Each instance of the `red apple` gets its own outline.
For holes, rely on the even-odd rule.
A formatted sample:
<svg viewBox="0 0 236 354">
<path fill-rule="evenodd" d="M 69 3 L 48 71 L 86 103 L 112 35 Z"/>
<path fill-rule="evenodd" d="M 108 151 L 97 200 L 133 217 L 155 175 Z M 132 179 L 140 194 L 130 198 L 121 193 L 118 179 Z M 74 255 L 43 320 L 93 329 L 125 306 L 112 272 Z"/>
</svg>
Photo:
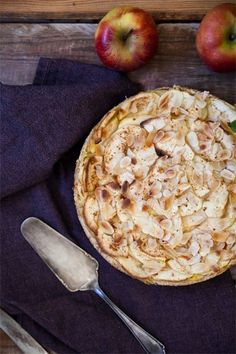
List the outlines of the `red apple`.
<svg viewBox="0 0 236 354">
<path fill-rule="evenodd" d="M 115 8 L 105 15 L 98 25 L 95 35 L 95 44 L 97 53 L 103 63 L 107 66 L 114 69 L 122 71 L 131 71 L 138 68 L 150 60 L 155 54 L 157 46 L 157 30 L 153 19 L 150 14 L 141 9 L 132 7 L 121 7 L 119 8 Z"/>
<path fill-rule="evenodd" d="M 208 12 L 206 16 L 203 19 L 197 32 L 196 43 L 197 50 L 201 58 L 208 66 L 210 68 L 216 71 L 221 72 L 232 71 L 236 69 L 236 4 L 230 3 L 226 3 L 217 6 Z"/>
</svg>

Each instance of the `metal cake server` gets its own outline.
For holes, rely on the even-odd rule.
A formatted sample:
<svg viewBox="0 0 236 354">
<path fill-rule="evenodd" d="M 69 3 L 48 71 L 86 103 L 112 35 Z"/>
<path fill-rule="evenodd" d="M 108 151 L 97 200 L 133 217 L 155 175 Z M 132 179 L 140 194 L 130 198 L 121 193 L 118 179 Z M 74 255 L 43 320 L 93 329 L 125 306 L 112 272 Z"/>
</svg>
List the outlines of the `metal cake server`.
<svg viewBox="0 0 236 354">
<path fill-rule="evenodd" d="M 21 350 L 23 353 L 28 354 L 49 354 L 49 352 L 44 349 L 32 336 L 28 333 L 11 317 L 4 311 L 0 308 L 0 327 L 14 342 Z"/>
<path fill-rule="evenodd" d="M 21 224 L 21 231 L 24 237 L 47 265 L 68 290 L 72 292 L 79 291 L 92 290 L 105 301 L 124 323 L 139 342 L 146 352 L 152 354 L 165 354 L 165 349 L 164 345 L 138 325 L 131 319 L 112 302 L 99 286 L 98 279 L 98 262 L 91 256 L 82 249 L 40 220 L 34 217 L 29 217 Z"/>
</svg>

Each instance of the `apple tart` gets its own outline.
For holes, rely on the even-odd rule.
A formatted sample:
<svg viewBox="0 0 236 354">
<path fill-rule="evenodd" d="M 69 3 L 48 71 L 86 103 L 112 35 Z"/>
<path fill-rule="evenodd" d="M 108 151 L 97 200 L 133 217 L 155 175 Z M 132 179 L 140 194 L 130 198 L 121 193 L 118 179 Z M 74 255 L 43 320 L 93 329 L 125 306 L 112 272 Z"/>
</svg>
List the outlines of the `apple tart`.
<svg viewBox="0 0 236 354">
<path fill-rule="evenodd" d="M 91 132 L 84 145 L 76 165 L 74 185 L 74 197 L 79 219 L 89 240 L 103 257 L 115 267 L 133 277 L 150 284 L 177 285 L 186 285 L 206 280 L 223 272 L 236 262 L 236 135 L 229 125 L 236 120 L 236 108 L 208 93 L 177 87 L 173 87 L 144 92 L 127 99 L 107 113 Z"/>
</svg>

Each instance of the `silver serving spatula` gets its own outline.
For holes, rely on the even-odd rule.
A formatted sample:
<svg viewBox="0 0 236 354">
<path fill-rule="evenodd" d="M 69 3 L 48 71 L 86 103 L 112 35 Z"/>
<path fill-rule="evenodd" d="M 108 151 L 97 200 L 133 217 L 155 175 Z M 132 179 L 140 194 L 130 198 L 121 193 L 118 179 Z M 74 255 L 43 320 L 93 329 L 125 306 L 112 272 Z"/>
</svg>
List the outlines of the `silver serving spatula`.
<svg viewBox="0 0 236 354">
<path fill-rule="evenodd" d="M 98 279 L 98 262 L 91 256 L 82 249 L 40 220 L 34 217 L 29 217 L 21 224 L 21 231 L 24 237 L 47 265 L 68 290 L 72 292 L 79 291 L 92 290 L 106 302 L 110 307 L 120 318 L 126 325 L 147 353 L 154 354 L 165 354 L 165 348 L 163 344 L 144 330 L 131 319 L 112 302 L 99 286 Z"/>
</svg>

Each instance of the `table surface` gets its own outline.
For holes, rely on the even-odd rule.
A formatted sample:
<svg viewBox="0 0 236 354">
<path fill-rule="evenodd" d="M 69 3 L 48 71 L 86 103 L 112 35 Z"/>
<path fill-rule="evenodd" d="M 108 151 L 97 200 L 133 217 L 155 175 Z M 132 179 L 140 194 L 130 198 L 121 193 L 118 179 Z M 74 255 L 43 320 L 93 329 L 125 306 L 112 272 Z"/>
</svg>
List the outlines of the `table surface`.
<svg viewBox="0 0 236 354">
<path fill-rule="evenodd" d="M 94 50 L 94 34 L 97 23 L 106 12 L 115 6 L 126 5 L 127 1 L 69 0 L 0 0 L 0 34 L 1 38 L 0 45 L 0 81 L 6 84 L 15 85 L 23 85 L 32 83 L 39 57 L 66 58 L 82 61 L 88 63 L 102 65 Z M 164 86 L 171 86 L 175 84 L 202 90 L 207 90 L 231 103 L 236 104 L 236 76 L 232 73 L 219 74 L 208 70 L 198 57 L 195 46 L 195 36 L 201 19 L 208 10 L 223 1 L 209 0 L 169 0 L 161 1 L 148 0 L 144 1 L 138 0 L 131 0 L 127 4 L 141 7 L 152 13 L 156 21 L 159 37 L 158 52 L 150 63 L 142 68 L 129 74 L 130 79 L 142 84 L 143 88 L 147 89 Z M 4 334 L 0 334 L 0 353 L 20 353 Z M 232 271 L 232 276 L 236 281 L 236 266 Z"/>
</svg>

